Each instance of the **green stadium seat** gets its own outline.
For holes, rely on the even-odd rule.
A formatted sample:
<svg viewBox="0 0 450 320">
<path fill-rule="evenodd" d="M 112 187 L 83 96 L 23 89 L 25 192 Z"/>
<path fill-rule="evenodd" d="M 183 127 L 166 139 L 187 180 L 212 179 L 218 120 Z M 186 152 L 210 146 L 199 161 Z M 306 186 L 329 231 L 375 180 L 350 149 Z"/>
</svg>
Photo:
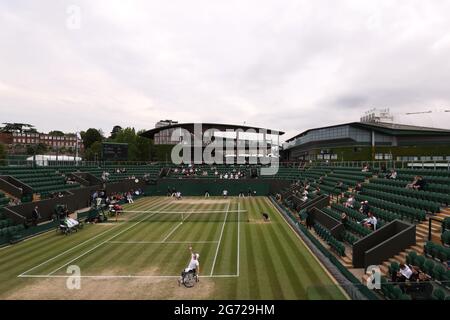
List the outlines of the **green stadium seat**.
<svg viewBox="0 0 450 320">
<path fill-rule="evenodd" d="M 424 263 L 422 268 L 425 273 L 431 276 L 433 276 L 433 270 L 435 266 L 435 264 L 433 260 L 427 259 Z"/>
<path fill-rule="evenodd" d="M 444 277 L 446 271 L 443 265 L 441 264 L 436 264 L 434 268 L 433 269 L 432 274 L 433 272 L 433 278 L 435 278 L 437 280 L 441 281 L 445 278 Z"/>
<path fill-rule="evenodd" d="M 389 268 L 389 273 L 391 277 L 397 273 L 400 269 L 400 265 L 396 262 L 392 262 L 389 267 L 388 270 Z"/>
<path fill-rule="evenodd" d="M 442 243 L 449 245 L 450 245 L 450 230 L 443 232 L 441 236 Z"/>
<path fill-rule="evenodd" d="M 415 262 L 420 269 L 423 269 L 426 259 L 424 256 L 417 256 L 415 260 Z"/>
<path fill-rule="evenodd" d="M 444 300 L 446 296 L 444 291 L 442 289 L 438 288 L 433 291 L 432 297 L 434 300 L 438 300 L 442 301 Z"/>
<path fill-rule="evenodd" d="M 395 286 L 394 287 L 390 293 L 389 294 L 389 298 L 392 300 L 399 300 L 403 294 L 401 289 L 399 287 Z"/>
<path fill-rule="evenodd" d="M 407 294 L 402 294 L 399 298 L 399 300 L 412 300 L 411 296 Z"/>
<path fill-rule="evenodd" d="M 417 258 L 417 253 L 414 251 L 410 251 L 412 252 L 409 252 L 406 258 L 406 260 L 407 264 L 414 265 Z"/>
</svg>

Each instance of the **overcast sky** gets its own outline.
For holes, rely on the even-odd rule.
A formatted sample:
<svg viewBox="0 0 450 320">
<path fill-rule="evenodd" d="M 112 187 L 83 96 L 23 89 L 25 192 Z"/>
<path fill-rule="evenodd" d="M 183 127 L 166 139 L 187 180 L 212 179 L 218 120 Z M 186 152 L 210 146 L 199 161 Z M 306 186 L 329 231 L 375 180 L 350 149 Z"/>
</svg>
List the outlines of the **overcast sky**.
<svg viewBox="0 0 450 320">
<path fill-rule="evenodd" d="M 55 129 L 71 132 L 95 126 L 109 133 L 114 125 L 133 126 L 139 129 L 151 129 L 159 119 L 173 119 L 182 122 L 213 122 L 254 125 L 287 131 L 286 138 L 310 128 L 350 121 L 358 121 L 363 112 L 371 108 L 389 108 L 402 123 L 450 128 L 450 114 L 436 111 L 450 109 L 450 1 L 431 0 L 373 1 L 316 0 L 312 1 L 215 0 L 123 1 L 106 0 L 72 1 L 36 1 L 2 0 L 0 6 L 0 122 L 22 122 L 34 124 L 40 132 Z M 432 115 L 404 116 L 408 112 L 418 112 L 436 110 Z"/>
</svg>

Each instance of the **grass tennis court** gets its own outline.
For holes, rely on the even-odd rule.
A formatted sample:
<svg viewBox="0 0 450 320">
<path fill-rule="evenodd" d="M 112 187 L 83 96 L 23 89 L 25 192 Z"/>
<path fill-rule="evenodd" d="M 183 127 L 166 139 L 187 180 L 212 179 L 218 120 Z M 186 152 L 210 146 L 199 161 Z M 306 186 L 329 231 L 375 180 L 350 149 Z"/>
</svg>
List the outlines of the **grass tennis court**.
<svg viewBox="0 0 450 320">
<path fill-rule="evenodd" d="M 0 299 L 6 299 L 325 299 L 346 299 L 344 293 L 311 253 L 266 197 L 244 198 L 186 198 L 179 200 L 162 197 L 147 197 L 125 207 L 126 212 L 116 221 L 93 225 L 87 225 L 79 232 L 66 236 L 51 232 L 0 250 Z M 189 243 L 200 254 L 201 280 L 191 289 L 177 286 L 177 278 L 189 261 Z M 66 284 L 71 274 L 66 272 L 71 265 L 79 266 L 81 273 L 81 288 L 77 290 L 68 290 Z M 269 214 L 271 222 L 264 222 L 261 215 L 263 211 Z"/>
</svg>

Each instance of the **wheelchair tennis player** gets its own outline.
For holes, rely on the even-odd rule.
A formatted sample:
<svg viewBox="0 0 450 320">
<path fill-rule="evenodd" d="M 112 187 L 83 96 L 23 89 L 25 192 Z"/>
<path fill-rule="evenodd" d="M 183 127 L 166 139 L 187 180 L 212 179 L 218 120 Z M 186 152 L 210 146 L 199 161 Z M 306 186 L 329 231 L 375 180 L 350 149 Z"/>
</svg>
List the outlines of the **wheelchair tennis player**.
<svg viewBox="0 0 450 320">
<path fill-rule="evenodd" d="M 186 286 L 187 287 L 191 287 L 195 284 L 194 283 L 199 281 L 199 275 L 200 271 L 199 258 L 200 257 L 199 253 L 197 253 L 193 252 L 192 247 L 193 246 L 189 246 L 189 249 L 191 257 L 188 267 L 184 269 L 181 273 L 181 277 L 178 280 L 179 287 L 182 284 Z"/>
</svg>

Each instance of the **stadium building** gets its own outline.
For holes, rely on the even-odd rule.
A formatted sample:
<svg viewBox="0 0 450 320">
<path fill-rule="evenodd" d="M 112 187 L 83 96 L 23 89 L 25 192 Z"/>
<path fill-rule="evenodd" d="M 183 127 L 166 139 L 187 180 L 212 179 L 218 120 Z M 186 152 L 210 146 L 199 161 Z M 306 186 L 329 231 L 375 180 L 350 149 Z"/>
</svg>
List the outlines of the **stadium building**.
<svg viewBox="0 0 450 320">
<path fill-rule="evenodd" d="M 210 145 L 217 139 L 221 139 L 223 144 L 224 150 L 214 150 L 213 155 L 223 163 L 238 163 L 238 158 L 247 163 L 257 163 L 264 162 L 264 158 L 275 156 L 278 157 L 280 141 L 279 138 L 284 132 L 266 128 L 226 124 L 208 123 L 175 123 L 170 125 L 158 126 L 151 130 L 144 132 L 141 136 L 154 140 L 156 146 L 163 135 L 167 144 L 172 145 L 176 143 L 184 145 L 189 144 L 190 157 L 187 162 L 195 162 L 194 158 L 196 153 L 203 154 L 206 148 Z M 170 150 L 174 146 L 168 146 Z M 166 135 L 170 132 L 170 137 Z M 175 136 L 171 135 L 175 132 Z"/>
<path fill-rule="evenodd" d="M 334 161 L 368 161 L 383 160 L 406 161 L 434 161 L 450 160 L 450 130 L 383 122 L 361 121 L 311 129 L 305 131 L 287 140 L 283 147 L 284 159 L 288 161 L 300 161 L 304 160 L 321 161 L 325 160 Z"/>
</svg>

